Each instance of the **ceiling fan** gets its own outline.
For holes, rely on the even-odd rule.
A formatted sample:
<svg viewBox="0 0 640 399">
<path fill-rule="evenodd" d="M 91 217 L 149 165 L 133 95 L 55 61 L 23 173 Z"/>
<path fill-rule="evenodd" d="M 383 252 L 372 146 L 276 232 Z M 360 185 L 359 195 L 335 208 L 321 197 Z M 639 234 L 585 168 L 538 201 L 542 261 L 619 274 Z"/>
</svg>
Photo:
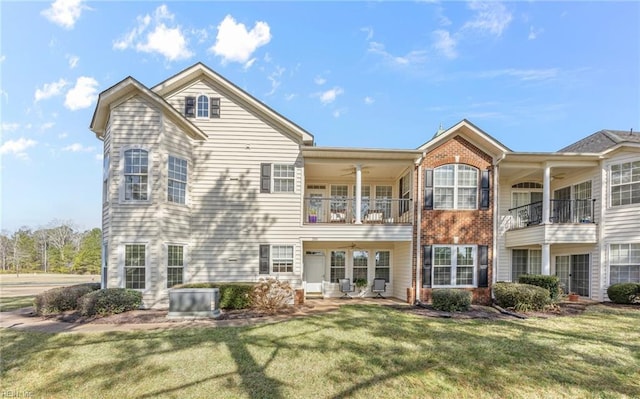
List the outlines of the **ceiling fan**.
<svg viewBox="0 0 640 399">
<path fill-rule="evenodd" d="M 347 173 L 345 173 L 340 176 L 352 176 L 356 174 L 356 170 L 354 166 L 353 168 L 351 168 L 343 169 L 342 171 Z M 366 166 L 361 168 L 361 173 L 364 174 L 370 174 L 369 167 L 366 167 Z"/>
<path fill-rule="evenodd" d="M 353 250 L 356 249 L 358 250 L 363 249 L 356 244 L 352 242 L 351 244 L 346 246 L 338 247 L 338 249 L 349 249 Z"/>
</svg>

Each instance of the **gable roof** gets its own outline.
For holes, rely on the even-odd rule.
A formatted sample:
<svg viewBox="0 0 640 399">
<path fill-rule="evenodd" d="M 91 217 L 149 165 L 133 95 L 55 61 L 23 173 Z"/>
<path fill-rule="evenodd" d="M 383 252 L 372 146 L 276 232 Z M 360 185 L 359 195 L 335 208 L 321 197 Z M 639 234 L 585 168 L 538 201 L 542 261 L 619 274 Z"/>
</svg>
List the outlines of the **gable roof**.
<svg viewBox="0 0 640 399">
<path fill-rule="evenodd" d="M 601 130 L 574 143 L 559 150 L 558 152 L 579 153 L 600 153 L 622 144 L 629 143 L 636 144 L 640 144 L 640 134 L 631 131 L 609 130 Z"/>
<path fill-rule="evenodd" d="M 511 151 L 509 148 L 482 130 L 466 119 L 463 119 L 455 125 L 444 131 L 440 128 L 434 137 L 419 147 L 417 149 L 424 151 L 428 151 L 438 146 L 457 135 L 461 136 L 487 153 L 495 157 Z"/>
<path fill-rule="evenodd" d="M 199 61 L 198 63 L 182 71 L 151 88 L 152 91 L 163 97 L 181 88 L 185 85 L 200 78 L 204 77 L 215 85 L 217 89 L 237 103 L 245 107 L 261 117 L 269 121 L 281 129 L 297 137 L 305 144 L 312 145 L 314 140 L 313 135 L 280 114 L 244 90 L 240 88 Z"/>
<path fill-rule="evenodd" d="M 173 107 L 163 98 L 149 89 L 131 76 L 129 76 L 113 86 L 100 93 L 92 119 L 90 126 L 90 130 L 94 132 L 98 138 L 103 138 L 109 117 L 112 104 L 132 97 L 135 95 L 141 95 L 160 107 L 169 117 L 169 118 L 192 138 L 198 140 L 205 140 L 208 136 L 201 130 L 187 119 Z"/>
</svg>

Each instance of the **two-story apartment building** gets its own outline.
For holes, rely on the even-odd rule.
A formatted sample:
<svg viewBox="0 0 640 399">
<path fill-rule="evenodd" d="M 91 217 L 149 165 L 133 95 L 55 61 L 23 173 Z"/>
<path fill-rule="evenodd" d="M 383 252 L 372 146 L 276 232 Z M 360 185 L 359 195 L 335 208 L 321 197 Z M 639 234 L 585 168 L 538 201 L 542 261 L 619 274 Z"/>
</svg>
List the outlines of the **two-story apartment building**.
<svg viewBox="0 0 640 399">
<path fill-rule="evenodd" d="M 142 290 L 145 307 L 166 306 L 169 289 L 176 284 L 203 281 L 253 281 L 269 276 L 287 280 L 310 295 L 332 297 L 343 295 L 337 282 L 342 278 L 367 280 L 369 288 L 374 278 L 385 279 L 387 296 L 428 301 L 432 288 L 470 289 L 476 302 L 489 302 L 492 281 L 515 281 L 521 273 L 558 274 L 567 288 L 589 298 L 602 299 L 609 283 L 640 280 L 640 141 L 637 134 L 601 131 L 556 153 L 515 153 L 467 120 L 441 131 L 419 148 L 403 150 L 316 147 L 312 135 L 199 62 L 150 89 L 130 76 L 100 94 L 90 127 L 104 145 L 103 199 L 103 286 Z"/>
</svg>

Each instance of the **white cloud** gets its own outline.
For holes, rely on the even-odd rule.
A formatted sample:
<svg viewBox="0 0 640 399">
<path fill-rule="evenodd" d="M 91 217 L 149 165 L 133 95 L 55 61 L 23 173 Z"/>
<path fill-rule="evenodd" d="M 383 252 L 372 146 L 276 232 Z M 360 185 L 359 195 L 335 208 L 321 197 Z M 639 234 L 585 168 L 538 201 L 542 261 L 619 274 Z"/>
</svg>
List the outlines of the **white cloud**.
<svg viewBox="0 0 640 399">
<path fill-rule="evenodd" d="M 95 159 L 98 161 L 102 161 L 103 159 L 103 154 L 101 153 L 96 153 L 95 155 Z"/>
<path fill-rule="evenodd" d="M 382 56 L 384 59 L 393 65 L 400 66 L 407 66 L 422 63 L 426 61 L 426 52 L 422 50 L 415 50 L 408 53 L 404 56 L 395 56 L 390 53 L 386 51 L 384 44 L 376 42 L 369 42 L 368 52 Z"/>
<path fill-rule="evenodd" d="M 530 26 L 530 30 L 528 35 L 528 39 L 530 40 L 534 40 L 539 36 L 537 35 L 541 34 L 544 30 L 540 28 L 537 28 L 537 29 L 532 26 Z"/>
<path fill-rule="evenodd" d="M 64 132 L 57 135 L 59 136 L 57 136 L 59 139 L 63 139 L 67 137 L 68 137 L 68 133 Z"/>
<path fill-rule="evenodd" d="M 0 58 L 0 63 L 2 63 L 6 60 L 6 56 L 5 55 L 1 55 Z"/>
<path fill-rule="evenodd" d="M 437 30 L 432 33 L 434 40 L 433 47 L 446 57 L 450 59 L 454 59 L 458 56 L 456 49 L 457 41 L 452 37 L 448 31 L 444 30 Z"/>
<path fill-rule="evenodd" d="M 364 102 L 366 105 L 370 105 L 374 103 L 375 101 L 375 99 L 369 96 L 367 96 L 364 98 Z"/>
<path fill-rule="evenodd" d="M 324 104 L 329 104 L 335 101 L 337 97 L 338 96 L 344 93 L 343 89 L 339 87 L 335 87 L 331 89 L 324 92 L 318 93 L 317 95 L 320 99 L 320 101 Z"/>
<path fill-rule="evenodd" d="M 188 47 L 188 41 L 180 26 L 168 26 L 167 23 L 172 25 L 174 18 L 174 14 L 170 13 L 166 5 L 161 5 L 154 12 L 153 16 L 147 15 L 137 17 L 138 26 L 136 27 L 113 44 L 113 49 L 124 50 L 132 48 L 140 52 L 160 54 L 170 61 L 183 60 L 191 57 L 195 54 Z"/>
<path fill-rule="evenodd" d="M 288 93 L 290 94 L 286 94 L 284 98 L 286 101 L 290 101 L 297 97 L 297 94 L 293 93 Z"/>
<path fill-rule="evenodd" d="M 552 79 L 558 77 L 560 71 L 556 68 L 549 68 L 547 69 L 508 69 L 496 70 L 481 72 L 479 76 L 483 78 L 493 78 L 505 76 L 513 77 L 523 81 L 540 81 Z"/>
<path fill-rule="evenodd" d="M 318 76 L 314 78 L 314 83 L 317 85 L 324 85 L 326 83 L 327 79 L 320 76 Z"/>
<path fill-rule="evenodd" d="M 473 1 L 469 3 L 469 8 L 476 12 L 473 19 L 464 24 L 463 29 L 470 29 L 487 32 L 496 36 L 500 36 L 507 27 L 513 18 L 512 15 L 502 3 L 496 2 L 483 2 Z"/>
<path fill-rule="evenodd" d="M 74 55 L 67 55 L 69 66 L 72 69 L 74 69 L 77 65 L 79 61 L 79 57 Z"/>
<path fill-rule="evenodd" d="M 27 149 L 36 145 L 38 143 L 32 139 L 20 138 L 16 140 L 11 140 L 7 141 L 0 146 L 0 154 L 14 154 L 18 158 L 26 160 L 29 158 L 26 152 Z"/>
<path fill-rule="evenodd" d="M 40 126 L 40 130 L 43 131 L 51 129 L 55 124 L 55 122 L 46 122 L 48 123 L 44 123 Z"/>
<path fill-rule="evenodd" d="M 50 8 L 44 10 L 40 13 L 50 21 L 66 29 L 72 29 L 79 18 L 80 18 L 82 10 L 88 8 L 82 5 L 82 0 L 57 0 L 52 3 Z"/>
<path fill-rule="evenodd" d="M 258 48 L 269 43 L 271 39 L 270 28 L 266 22 L 258 21 L 251 30 L 247 30 L 246 26 L 241 23 L 237 23 L 231 15 L 227 15 L 221 23 L 217 26 L 218 32 L 216 38 L 216 42 L 209 50 L 222 58 L 222 65 L 231 62 L 246 63 Z"/>
<path fill-rule="evenodd" d="M 63 89 L 68 83 L 66 80 L 61 78 L 58 81 L 44 84 L 43 89 L 36 89 L 34 96 L 35 101 L 37 102 L 41 100 L 46 99 L 61 94 Z"/>
<path fill-rule="evenodd" d="M 76 152 L 91 152 L 95 151 L 95 147 L 92 146 L 86 147 L 79 143 L 75 143 L 70 145 L 63 148 L 62 149 L 63 151 Z"/>
<path fill-rule="evenodd" d="M 14 131 L 20 128 L 20 124 L 15 122 L 11 123 L 3 122 L 1 125 L 1 129 L 3 133 L 6 132 Z"/>
<path fill-rule="evenodd" d="M 271 73 L 268 77 L 268 78 L 271 83 L 271 90 L 265 95 L 271 95 L 275 93 L 275 92 L 281 84 L 281 78 L 283 74 L 286 70 L 284 67 L 278 66 L 277 66 L 275 71 Z"/>
<path fill-rule="evenodd" d="M 360 29 L 361 31 L 366 33 L 366 37 L 365 39 L 366 41 L 370 41 L 373 37 L 374 36 L 374 32 L 373 28 L 369 27 L 364 27 Z"/>
<path fill-rule="evenodd" d="M 75 86 L 67 92 L 64 105 L 67 108 L 71 110 L 77 110 L 90 107 L 97 96 L 97 91 L 98 83 L 94 78 L 82 76 L 77 79 Z"/>
<path fill-rule="evenodd" d="M 334 118 L 338 118 L 342 116 L 345 112 L 346 114 L 346 109 L 337 109 L 332 112 L 332 114 Z"/>
</svg>

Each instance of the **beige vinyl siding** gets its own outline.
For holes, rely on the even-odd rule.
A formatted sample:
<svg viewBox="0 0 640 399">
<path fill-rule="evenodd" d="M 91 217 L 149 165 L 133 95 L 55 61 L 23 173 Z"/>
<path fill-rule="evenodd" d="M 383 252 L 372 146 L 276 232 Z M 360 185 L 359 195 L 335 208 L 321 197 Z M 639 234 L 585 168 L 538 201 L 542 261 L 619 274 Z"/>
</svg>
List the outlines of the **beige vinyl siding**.
<svg viewBox="0 0 640 399">
<path fill-rule="evenodd" d="M 392 296 L 400 299 L 407 300 L 407 288 L 412 287 L 412 247 L 411 242 L 400 242 L 395 244 L 395 248 L 393 252 L 392 273 Z"/>
<path fill-rule="evenodd" d="M 499 224 L 496 226 L 497 232 L 495 238 L 497 241 L 496 275 L 496 281 L 511 281 L 511 270 L 510 251 L 506 246 L 506 232 L 511 225 L 512 219 L 508 211 L 511 207 L 511 195 L 512 190 L 510 184 L 502 184 L 499 189 L 498 208 L 499 215 L 497 219 Z"/>
</svg>

